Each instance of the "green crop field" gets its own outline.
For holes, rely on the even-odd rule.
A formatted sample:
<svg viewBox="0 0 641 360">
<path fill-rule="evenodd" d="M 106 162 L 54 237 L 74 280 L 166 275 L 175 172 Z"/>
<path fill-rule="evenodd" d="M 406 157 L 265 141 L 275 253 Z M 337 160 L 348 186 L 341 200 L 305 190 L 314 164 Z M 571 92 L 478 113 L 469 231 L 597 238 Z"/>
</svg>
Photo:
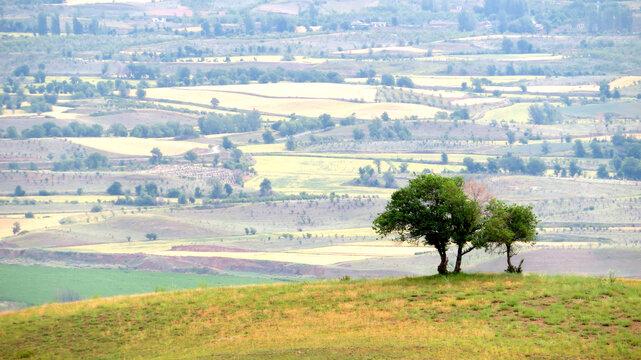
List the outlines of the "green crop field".
<svg viewBox="0 0 641 360">
<path fill-rule="evenodd" d="M 334 281 L 212 289 L 199 289 L 116 299 L 100 299 L 68 304 L 53 304 L 0 316 L 0 358 L 156 358 L 160 359 L 189 358 L 253 358 L 257 359 L 290 358 L 326 359 L 331 358 L 371 359 L 376 358 L 439 358 L 458 359 L 481 358 L 604 358 L 631 359 L 641 357 L 639 334 L 641 327 L 641 283 L 637 281 L 558 276 L 462 274 L 458 275 L 374 280 Z"/>
<path fill-rule="evenodd" d="M 202 287 L 270 283 L 275 281 L 265 278 L 225 275 L 203 275 L 160 272 L 95 269 L 60 268 L 34 266 L 0 265 L 0 301 L 20 302 L 28 305 L 43 304 L 54 301 L 63 291 L 70 290 L 82 298 L 102 297 L 131 294 Z"/>
</svg>

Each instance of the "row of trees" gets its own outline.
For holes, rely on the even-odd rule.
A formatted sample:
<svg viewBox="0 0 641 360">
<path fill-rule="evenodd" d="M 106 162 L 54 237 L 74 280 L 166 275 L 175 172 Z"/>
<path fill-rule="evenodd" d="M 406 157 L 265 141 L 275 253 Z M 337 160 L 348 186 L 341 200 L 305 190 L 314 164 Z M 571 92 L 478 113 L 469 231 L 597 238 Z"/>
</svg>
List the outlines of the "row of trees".
<svg viewBox="0 0 641 360">
<path fill-rule="evenodd" d="M 210 113 L 205 117 L 201 117 L 198 121 L 198 125 L 201 133 L 206 135 L 209 134 L 232 133 L 237 132 L 246 132 L 258 130 L 261 126 L 262 120 L 259 113 L 256 110 L 245 114 L 230 114 Z"/>
<path fill-rule="evenodd" d="M 394 192 L 384 211 L 373 221 L 373 229 L 381 236 L 396 235 L 399 241 L 419 243 L 435 247 L 440 257 L 440 262 L 437 268 L 439 274 L 446 274 L 450 272 L 448 268 L 448 251 L 453 245 L 456 249 L 456 258 L 453 272 L 457 273 L 461 271 L 462 257 L 475 249 L 484 248 L 488 251 L 497 251 L 507 254 L 508 272 L 521 272 L 521 264 L 514 266 L 511 259 L 517 252 L 519 243 L 533 243 L 537 236 L 536 227 L 538 220 L 531 207 L 505 203 L 490 197 L 478 184 L 468 187 L 468 195 L 464 190 L 465 182 L 461 177 L 449 178 L 431 174 L 419 175 L 410 181 L 408 186 Z"/>
<path fill-rule="evenodd" d="M 180 67 L 174 75 L 167 75 L 159 76 L 159 70 L 145 65 L 132 65 L 128 66 L 130 76 L 134 78 L 150 79 L 157 78 L 158 87 L 184 86 L 210 84 L 215 85 L 242 84 L 247 84 L 251 81 L 257 81 L 260 83 L 276 83 L 281 81 L 302 82 L 344 83 L 344 78 L 338 73 L 333 71 L 325 72 L 314 70 L 287 70 L 281 67 L 264 69 L 260 69 L 255 67 L 243 68 L 236 68 L 227 70 L 223 69 L 213 69 L 206 72 L 198 70 L 193 74 L 188 67 Z"/>
<path fill-rule="evenodd" d="M 466 167 L 467 172 L 472 173 L 497 173 L 501 171 L 512 173 L 522 173 L 532 175 L 543 175 L 547 169 L 547 167 L 544 161 L 538 158 L 531 157 L 527 163 L 521 158 L 508 153 L 499 158 L 488 158 L 486 164 L 474 161 L 471 157 L 467 157 L 463 159 L 463 163 Z"/>
</svg>

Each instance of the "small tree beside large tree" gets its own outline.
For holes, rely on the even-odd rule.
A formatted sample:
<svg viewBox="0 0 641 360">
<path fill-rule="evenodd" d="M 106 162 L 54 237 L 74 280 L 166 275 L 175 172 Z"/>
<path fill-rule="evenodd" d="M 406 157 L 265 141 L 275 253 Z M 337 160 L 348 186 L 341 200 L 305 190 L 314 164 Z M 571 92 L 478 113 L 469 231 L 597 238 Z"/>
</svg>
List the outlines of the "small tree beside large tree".
<svg viewBox="0 0 641 360">
<path fill-rule="evenodd" d="M 537 233 L 536 226 L 539 221 L 537 217 L 533 212 L 531 206 L 524 206 L 516 204 L 507 204 L 494 198 L 487 206 L 487 215 L 477 241 L 476 245 L 485 247 L 487 251 L 502 253 L 506 254 L 508 267 L 505 272 L 514 273 L 521 273 L 523 259 L 517 267 L 512 264 L 512 257 L 518 253 L 519 243 L 530 244 L 534 245 Z"/>
</svg>

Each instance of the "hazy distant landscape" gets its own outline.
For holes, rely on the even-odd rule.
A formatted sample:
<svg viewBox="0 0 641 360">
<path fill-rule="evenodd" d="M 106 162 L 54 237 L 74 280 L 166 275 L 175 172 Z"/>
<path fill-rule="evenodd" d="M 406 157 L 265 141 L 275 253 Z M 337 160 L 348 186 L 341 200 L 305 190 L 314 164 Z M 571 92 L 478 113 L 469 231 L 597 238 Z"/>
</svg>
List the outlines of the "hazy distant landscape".
<svg viewBox="0 0 641 360">
<path fill-rule="evenodd" d="M 261 1 L 163 0 L 19 0 L 0 3 L 0 312 L 45 304 L 143 293 L 237 285 L 434 275 L 440 260 L 435 247 L 398 242 L 379 236 L 371 226 L 395 192 L 421 173 L 462 177 L 470 188 L 511 204 L 530 206 L 538 218 L 536 244 L 523 246 L 515 258 L 529 275 L 583 275 L 611 279 L 641 279 L 641 5 L 635 1 L 441 0 L 270 0 Z M 462 258 L 464 273 L 503 272 L 505 256 L 478 248 Z M 624 353 L 589 351 L 587 357 L 636 357 L 640 343 L 630 340 Z M 515 280 L 509 277 L 488 280 L 494 282 L 519 282 L 519 291 L 540 285 L 539 280 Z M 638 283 L 626 280 L 620 294 L 638 295 Z M 638 317 L 622 330 L 639 335 Z M 30 350 L 5 356 L 47 356 Z M 53 352 L 55 357 L 74 357 L 73 353 Z M 257 352 L 256 358 L 284 353 Z M 323 285 L 288 284 L 289 288 Z M 586 279 L 573 284 L 595 285 Z"/>
</svg>

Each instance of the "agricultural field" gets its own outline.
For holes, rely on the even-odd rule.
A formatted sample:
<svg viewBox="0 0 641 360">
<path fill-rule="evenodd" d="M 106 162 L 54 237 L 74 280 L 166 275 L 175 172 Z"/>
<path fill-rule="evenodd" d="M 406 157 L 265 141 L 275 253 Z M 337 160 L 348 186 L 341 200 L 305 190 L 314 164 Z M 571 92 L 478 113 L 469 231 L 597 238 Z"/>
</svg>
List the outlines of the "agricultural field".
<svg viewBox="0 0 641 360">
<path fill-rule="evenodd" d="M 148 90 L 148 98 L 159 100 L 182 101 L 204 105 L 210 104 L 212 98 L 216 98 L 219 102 L 220 106 L 229 109 L 250 111 L 257 110 L 266 114 L 287 116 L 293 113 L 300 116 L 317 117 L 325 113 L 338 118 L 343 118 L 353 115 L 360 119 L 374 119 L 386 111 L 392 118 L 406 118 L 412 116 L 419 116 L 423 118 L 433 117 L 440 109 L 434 107 L 417 104 L 397 103 L 374 103 L 375 88 L 354 86 L 355 92 L 350 91 L 351 87 L 346 85 L 307 85 L 307 89 L 297 93 L 300 85 L 295 83 L 290 89 L 286 84 L 275 87 L 274 92 L 269 91 L 269 95 L 265 95 L 265 87 L 252 85 L 241 87 L 232 87 L 228 90 L 224 87 L 198 87 L 165 89 L 161 88 Z M 305 97 L 306 93 L 314 97 Z"/>
<path fill-rule="evenodd" d="M 237 285 L 270 283 L 275 281 L 265 277 L 257 277 L 230 275 L 203 275 L 121 270 L 60 268 L 51 268 L 35 266 L 0 265 L 0 290 L 2 294 L 0 302 L 8 302 L 26 305 L 40 305 L 62 300 L 63 296 L 70 296 L 79 299 L 87 299 L 112 296 L 117 295 L 156 292 L 198 287 L 213 287 Z"/>
</svg>

